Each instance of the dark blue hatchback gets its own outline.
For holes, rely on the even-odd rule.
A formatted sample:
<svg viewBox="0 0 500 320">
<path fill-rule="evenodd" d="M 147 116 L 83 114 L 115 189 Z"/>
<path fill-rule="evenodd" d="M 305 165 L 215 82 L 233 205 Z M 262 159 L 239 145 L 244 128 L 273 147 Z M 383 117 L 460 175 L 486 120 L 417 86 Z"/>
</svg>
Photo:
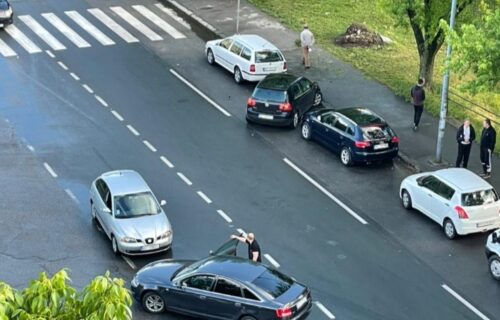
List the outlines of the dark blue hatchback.
<svg viewBox="0 0 500 320">
<path fill-rule="evenodd" d="M 398 150 L 399 139 L 383 118 L 366 108 L 347 108 L 339 110 L 325 109 L 317 110 L 306 114 L 301 129 L 302 137 L 307 140 L 316 140 L 334 152 L 339 154 L 341 161 L 344 165 L 349 166 L 360 162 L 365 163 L 378 161 L 391 160 L 397 156 Z"/>
</svg>

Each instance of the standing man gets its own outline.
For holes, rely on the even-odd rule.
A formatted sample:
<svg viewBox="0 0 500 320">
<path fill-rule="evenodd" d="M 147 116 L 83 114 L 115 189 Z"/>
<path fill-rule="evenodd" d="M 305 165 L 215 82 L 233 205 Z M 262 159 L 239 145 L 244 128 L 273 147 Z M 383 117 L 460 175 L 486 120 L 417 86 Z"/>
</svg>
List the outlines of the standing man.
<svg viewBox="0 0 500 320">
<path fill-rule="evenodd" d="M 475 139 L 475 131 L 467 118 L 459 128 L 456 135 L 456 139 L 458 144 L 458 155 L 456 161 L 456 167 L 464 166 L 462 168 L 467 168 L 468 161 L 471 149 L 472 143 Z"/>
<path fill-rule="evenodd" d="M 494 150 L 495 145 L 496 141 L 496 132 L 491 125 L 491 120 L 487 118 L 483 123 L 483 128 L 481 136 L 480 147 L 480 157 L 483 168 L 483 173 L 479 175 L 487 179 L 491 177 L 492 166 L 491 157 Z"/>
<path fill-rule="evenodd" d="M 300 34 L 301 45 L 303 53 L 303 62 L 305 66 L 306 69 L 310 68 L 310 61 L 309 54 L 313 45 L 315 41 L 313 33 L 310 31 L 307 24 L 305 24 L 303 30 Z"/>
<path fill-rule="evenodd" d="M 411 97 L 412 103 L 414 106 L 414 131 L 418 130 L 418 127 L 424 107 L 425 93 L 425 91 L 423 87 L 425 83 L 424 79 L 420 78 L 415 86 L 412 88 L 410 93 Z"/>
<path fill-rule="evenodd" d="M 250 260 L 252 260 L 256 262 L 261 262 L 261 251 L 260 246 L 256 240 L 254 234 L 252 233 L 248 233 L 246 237 L 240 237 L 235 235 L 231 235 L 231 239 L 236 239 L 240 241 L 248 244 L 248 256 Z"/>
</svg>

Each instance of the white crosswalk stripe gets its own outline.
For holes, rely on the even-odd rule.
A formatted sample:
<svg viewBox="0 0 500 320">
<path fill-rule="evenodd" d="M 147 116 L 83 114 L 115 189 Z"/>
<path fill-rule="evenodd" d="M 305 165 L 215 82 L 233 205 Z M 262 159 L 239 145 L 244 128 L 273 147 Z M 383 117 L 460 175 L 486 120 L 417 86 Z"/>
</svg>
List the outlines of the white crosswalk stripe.
<svg viewBox="0 0 500 320">
<path fill-rule="evenodd" d="M 0 53 L 5 57 L 10 57 L 17 56 L 16 52 L 9 47 L 1 38 L 0 40 Z"/>
<path fill-rule="evenodd" d="M 91 35 L 104 46 L 114 45 L 116 43 L 102 32 L 85 18 L 76 11 L 65 11 L 66 15 L 68 16 L 83 29 Z"/>
<path fill-rule="evenodd" d="M 101 10 L 97 8 L 90 8 L 92 9 L 87 9 L 89 13 L 91 13 L 94 17 L 100 21 L 125 41 L 128 43 L 134 43 L 140 41 L 136 38 L 120 25 L 107 15 Z"/>
<path fill-rule="evenodd" d="M 138 31 L 145 35 L 147 37 L 152 41 L 159 41 L 163 39 L 163 38 L 148 27 L 120 6 L 114 6 L 116 7 L 111 7 L 109 8 Z"/>
<path fill-rule="evenodd" d="M 181 33 L 172 26 L 162 19 L 157 15 L 143 5 L 133 5 L 132 7 L 141 14 L 159 27 L 164 31 L 170 35 L 175 39 L 182 39 L 186 37 Z"/>
<path fill-rule="evenodd" d="M 41 25 L 32 17 L 29 15 L 21 15 L 17 17 L 32 30 L 36 34 L 46 43 L 54 50 L 64 50 L 67 48 L 51 34 Z"/>
<path fill-rule="evenodd" d="M 6 27 L 5 26 L 5 31 L 13 38 L 30 54 L 42 52 L 42 50 L 34 43 L 22 32 L 14 25 L 12 24 Z"/>
<path fill-rule="evenodd" d="M 162 4 L 160 3 L 158 3 L 154 5 L 173 19 L 186 28 L 190 30 L 191 30 L 191 26 L 183 19 L 176 14 L 172 9 L 166 7 Z"/>
<path fill-rule="evenodd" d="M 86 48 L 92 46 L 88 42 L 81 37 L 63 21 L 53 13 L 43 13 L 42 16 L 50 23 L 62 33 L 72 42 L 79 48 Z"/>
</svg>

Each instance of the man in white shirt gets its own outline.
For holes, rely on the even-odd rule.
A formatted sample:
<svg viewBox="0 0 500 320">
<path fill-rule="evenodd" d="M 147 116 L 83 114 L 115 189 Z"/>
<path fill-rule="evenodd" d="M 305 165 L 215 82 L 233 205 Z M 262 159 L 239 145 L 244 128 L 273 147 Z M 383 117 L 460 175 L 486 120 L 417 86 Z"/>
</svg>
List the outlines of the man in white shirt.
<svg viewBox="0 0 500 320">
<path fill-rule="evenodd" d="M 303 53 L 303 62 L 305 66 L 305 68 L 310 68 L 310 62 L 309 55 L 311 48 L 313 45 L 315 41 L 313 33 L 309 30 L 308 25 L 304 25 L 304 29 L 303 30 L 300 34 L 301 45 Z"/>
<path fill-rule="evenodd" d="M 456 162 L 456 167 L 464 166 L 462 168 L 467 168 L 469 156 L 470 154 L 472 143 L 475 139 L 475 131 L 471 124 L 469 120 L 465 120 L 462 126 L 460 126 L 457 132 L 456 137 L 458 145 L 458 154 Z"/>
</svg>

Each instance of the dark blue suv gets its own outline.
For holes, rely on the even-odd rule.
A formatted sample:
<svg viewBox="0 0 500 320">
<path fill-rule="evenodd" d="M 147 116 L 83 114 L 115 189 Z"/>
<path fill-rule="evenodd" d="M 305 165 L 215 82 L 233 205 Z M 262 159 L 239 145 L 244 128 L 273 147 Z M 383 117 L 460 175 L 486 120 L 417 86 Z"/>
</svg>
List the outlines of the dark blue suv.
<svg viewBox="0 0 500 320">
<path fill-rule="evenodd" d="M 369 162 L 391 160 L 397 156 L 398 150 L 399 139 L 395 133 L 383 119 L 373 112 L 365 108 L 348 108 L 339 110 L 327 109 L 323 109 L 311 112 L 306 114 L 303 121 L 301 132 L 304 139 L 309 140 L 313 139 L 321 143 L 334 152 L 340 154 L 340 160 L 344 165 L 349 166 L 357 162 Z"/>
</svg>

